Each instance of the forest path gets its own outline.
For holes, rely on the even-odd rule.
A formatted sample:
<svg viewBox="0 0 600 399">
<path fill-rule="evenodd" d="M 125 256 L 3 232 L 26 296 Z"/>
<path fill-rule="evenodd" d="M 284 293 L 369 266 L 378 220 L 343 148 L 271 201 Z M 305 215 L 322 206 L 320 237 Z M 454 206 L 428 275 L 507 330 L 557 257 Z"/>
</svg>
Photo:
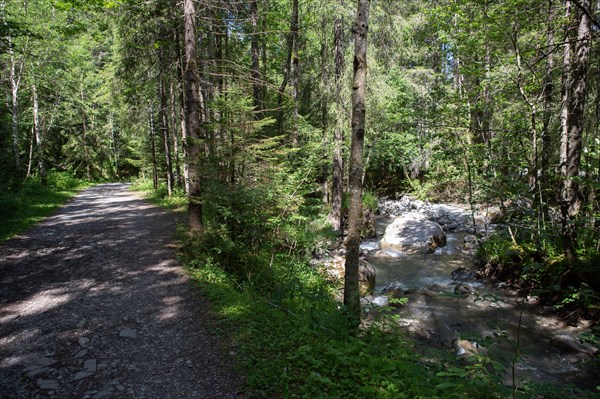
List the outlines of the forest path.
<svg viewBox="0 0 600 399">
<path fill-rule="evenodd" d="M 0 245 L 0 398 L 239 398 L 237 381 L 212 330 L 206 302 L 189 283 L 189 279 L 175 259 L 173 240 L 175 219 L 172 213 L 155 207 L 129 192 L 127 184 L 114 183 L 99 185 L 83 191 L 56 214 L 20 236 Z"/>
</svg>

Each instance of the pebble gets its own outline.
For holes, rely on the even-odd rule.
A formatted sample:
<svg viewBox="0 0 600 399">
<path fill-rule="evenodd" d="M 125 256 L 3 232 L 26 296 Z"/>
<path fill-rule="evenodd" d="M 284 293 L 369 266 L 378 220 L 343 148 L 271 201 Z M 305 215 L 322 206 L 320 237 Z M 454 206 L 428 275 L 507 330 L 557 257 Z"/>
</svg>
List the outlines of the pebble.
<svg viewBox="0 0 600 399">
<path fill-rule="evenodd" d="M 40 358 L 34 363 L 37 365 L 46 367 L 54 364 L 58 362 L 57 361 L 50 358 L 44 357 Z"/>
<path fill-rule="evenodd" d="M 96 372 L 97 368 L 97 363 L 96 359 L 89 359 L 84 362 L 84 369 L 87 371 L 92 372 Z"/>
<path fill-rule="evenodd" d="M 27 377 L 28 377 L 32 379 L 37 375 L 40 374 L 52 369 L 45 367 L 40 367 L 42 368 L 37 368 L 26 372 Z"/>
<path fill-rule="evenodd" d="M 76 358 L 80 358 L 85 356 L 86 355 L 88 351 L 84 349 L 79 351 L 75 354 L 74 358 L 75 357 Z"/>
<path fill-rule="evenodd" d="M 93 398 L 96 399 L 100 399 L 107 398 L 111 396 L 112 396 L 112 391 L 108 390 L 104 390 L 95 394 Z"/>
<path fill-rule="evenodd" d="M 88 377 L 93 374 L 95 373 L 88 371 L 83 370 L 85 371 L 80 371 L 75 374 L 74 379 L 75 381 Z"/>
<path fill-rule="evenodd" d="M 121 330 L 119 334 L 119 337 L 126 338 L 135 338 L 137 335 L 137 331 L 134 329 L 129 328 L 125 328 Z"/>
<path fill-rule="evenodd" d="M 78 341 L 80 346 L 85 347 L 87 346 L 90 341 L 90 339 L 86 337 L 80 337 Z"/>
<path fill-rule="evenodd" d="M 58 382 L 55 380 L 37 379 L 37 383 L 40 388 L 40 389 L 47 390 L 57 390 L 59 387 Z"/>
</svg>

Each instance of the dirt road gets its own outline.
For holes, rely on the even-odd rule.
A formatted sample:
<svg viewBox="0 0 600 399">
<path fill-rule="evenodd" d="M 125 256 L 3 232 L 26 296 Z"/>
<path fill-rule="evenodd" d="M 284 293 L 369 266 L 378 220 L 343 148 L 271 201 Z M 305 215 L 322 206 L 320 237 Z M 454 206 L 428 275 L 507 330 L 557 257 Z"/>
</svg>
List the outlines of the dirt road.
<svg viewBox="0 0 600 399">
<path fill-rule="evenodd" d="M 214 336 L 206 303 L 190 285 L 188 279 L 176 261 L 172 241 L 175 225 L 173 214 L 152 206 L 129 192 L 127 184 L 103 184 L 84 191 L 52 217 L 37 225 L 21 236 L 0 245 L 0 398 L 239 398 L 238 384 L 227 359 L 229 350 Z"/>
</svg>

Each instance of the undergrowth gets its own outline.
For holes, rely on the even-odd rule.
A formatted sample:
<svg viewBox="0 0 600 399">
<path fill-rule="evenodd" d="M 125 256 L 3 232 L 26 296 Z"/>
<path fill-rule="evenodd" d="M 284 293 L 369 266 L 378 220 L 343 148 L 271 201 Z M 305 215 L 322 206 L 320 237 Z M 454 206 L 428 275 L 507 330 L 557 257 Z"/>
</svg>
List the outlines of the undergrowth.
<svg viewBox="0 0 600 399">
<path fill-rule="evenodd" d="M 187 198 L 183 189 L 179 188 L 175 188 L 170 199 L 168 196 L 168 191 L 165 183 L 162 181 L 157 190 L 153 190 L 153 183 L 151 180 L 143 179 L 138 179 L 133 182 L 130 188 L 131 191 L 142 192 L 149 201 L 161 207 L 183 211 L 187 206 Z"/>
<path fill-rule="evenodd" d="M 584 318 L 596 321 L 600 320 L 600 270 L 597 266 L 600 262 L 600 255 L 596 249 L 583 241 L 580 246 L 576 263 L 570 271 L 563 254 L 557 234 L 543 231 L 536 232 L 531 229 L 518 229 L 502 227 L 482 243 L 477 255 L 479 265 L 487 276 L 506 282 L 525 291 L 535 293 L 547 304 L 554 306 L 559 313 L 566 317 L 577 319 Z"/>
<path fill-rule="evenodd" d="M 90 185 L 91 183 L 74 177 L 69 173 L 52 170 L 47 173 L 47 185 L 43 185 L 37 180 L 29 179 L 6 186 L 0 185 L 0 242 L 8 239 L 24 231 L 32 225 L 48 216 L 75 195 L 81 189 Z"/>
<path fill-rule="evenodd" d="M 279 200 L 288 197 L 262 191 L 261 187 L 218 187 L 209 185 L 206 190 L 213 202 L 207 201 L 205 226 L 201 237 L 190 237 L 182 225 L 179 233 L 181 262 L 185 264 L 196 285 L 211 301 L 217 331 L 230 345 L 229 353 L 246 383 L 245 392 L 248 398 L 387 399 L 511 398 L 511 389 L 503 384 L 503 372 L 507 369 L 500 359 L 486 358 L 484 363 L 463 363 L 449 352 L 430 348 L 426 350 L 401 331 L 394 316 L 382 311 L 380 317 L 363 326 L 357 337 L 349 333 L 349 328 L 335 299 L 337 287 L 331 285 L 309 261 L 313 249 L 330 239 L 321 206 L 318 202 L 299 199 L 293 204 Z M 559 388 L 531 384 L 524 385 L 514 392 L 514 398 L 594 398 L 593 394 L 584 394 L 571 387 Z M 295 212 L 286 214 L 293 207 Z"/>
</svg>

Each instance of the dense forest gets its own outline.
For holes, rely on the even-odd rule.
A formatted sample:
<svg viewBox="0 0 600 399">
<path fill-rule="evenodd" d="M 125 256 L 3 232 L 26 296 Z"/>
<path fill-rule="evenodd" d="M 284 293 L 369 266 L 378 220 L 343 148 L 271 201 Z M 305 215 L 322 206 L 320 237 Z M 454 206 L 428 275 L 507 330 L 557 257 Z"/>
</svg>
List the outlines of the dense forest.
<svg viewBox="0 0 600 399">
<path fill-rule="evenodd" d="M 147 180 L 160 198 L 185 198 L 190 223 L 182 235 L 182 252 L 190 265 L 210 264 L 208 281 L 225 272 L 240 285 L 261 292 L 276 308 L 325 313 L 318 299 L 326 287 L 291 276 L 321 246 L 345 244 L 346 251 L 343 307 L 349 341 L 356 338 L 361 316 L 359 289 L 359 241 L 368 234 L 364 226 L 377 208 L 377 198 L 399 198 L 406 194 L 426 201 L 465 204 L 473 208 L 484 204 L 499 207 L 496 233 L 480 240 L 475 261 L 491 275 L 528 294 L 537 289 L 546 303 L 557 306 L 566 318 L 598 320 L 600 297 L 600 2 L 593 0 L 446 0 L 424 1 L 394 0 L 151 0 L 0 0 L 0 82 L 5 103 L 0 112 L 0 188 L 4 205 L 29 183 L 52 185 L 61 175 L 90 181 Z M 305 375 L 292 369 L 281 383 L 249 379 L 256 392 L 290 392 Z M 328 363 L 298 352 L 295 359 L 313 368 L 329 368 Z M 458 384 L 447 389 L 458 397 L 481 397 Z M 313 373 L 309 377 L 333 390 L 335 383 Z M 295 295 L 304 295 L 305 301 L 293 306 Z M 342 351 L 339 342 L 324 352 Z M 349 373 L 340 380 L 360 378 Z M 344 356 L 360 349 L 357 343 Z"/>
</svg>

